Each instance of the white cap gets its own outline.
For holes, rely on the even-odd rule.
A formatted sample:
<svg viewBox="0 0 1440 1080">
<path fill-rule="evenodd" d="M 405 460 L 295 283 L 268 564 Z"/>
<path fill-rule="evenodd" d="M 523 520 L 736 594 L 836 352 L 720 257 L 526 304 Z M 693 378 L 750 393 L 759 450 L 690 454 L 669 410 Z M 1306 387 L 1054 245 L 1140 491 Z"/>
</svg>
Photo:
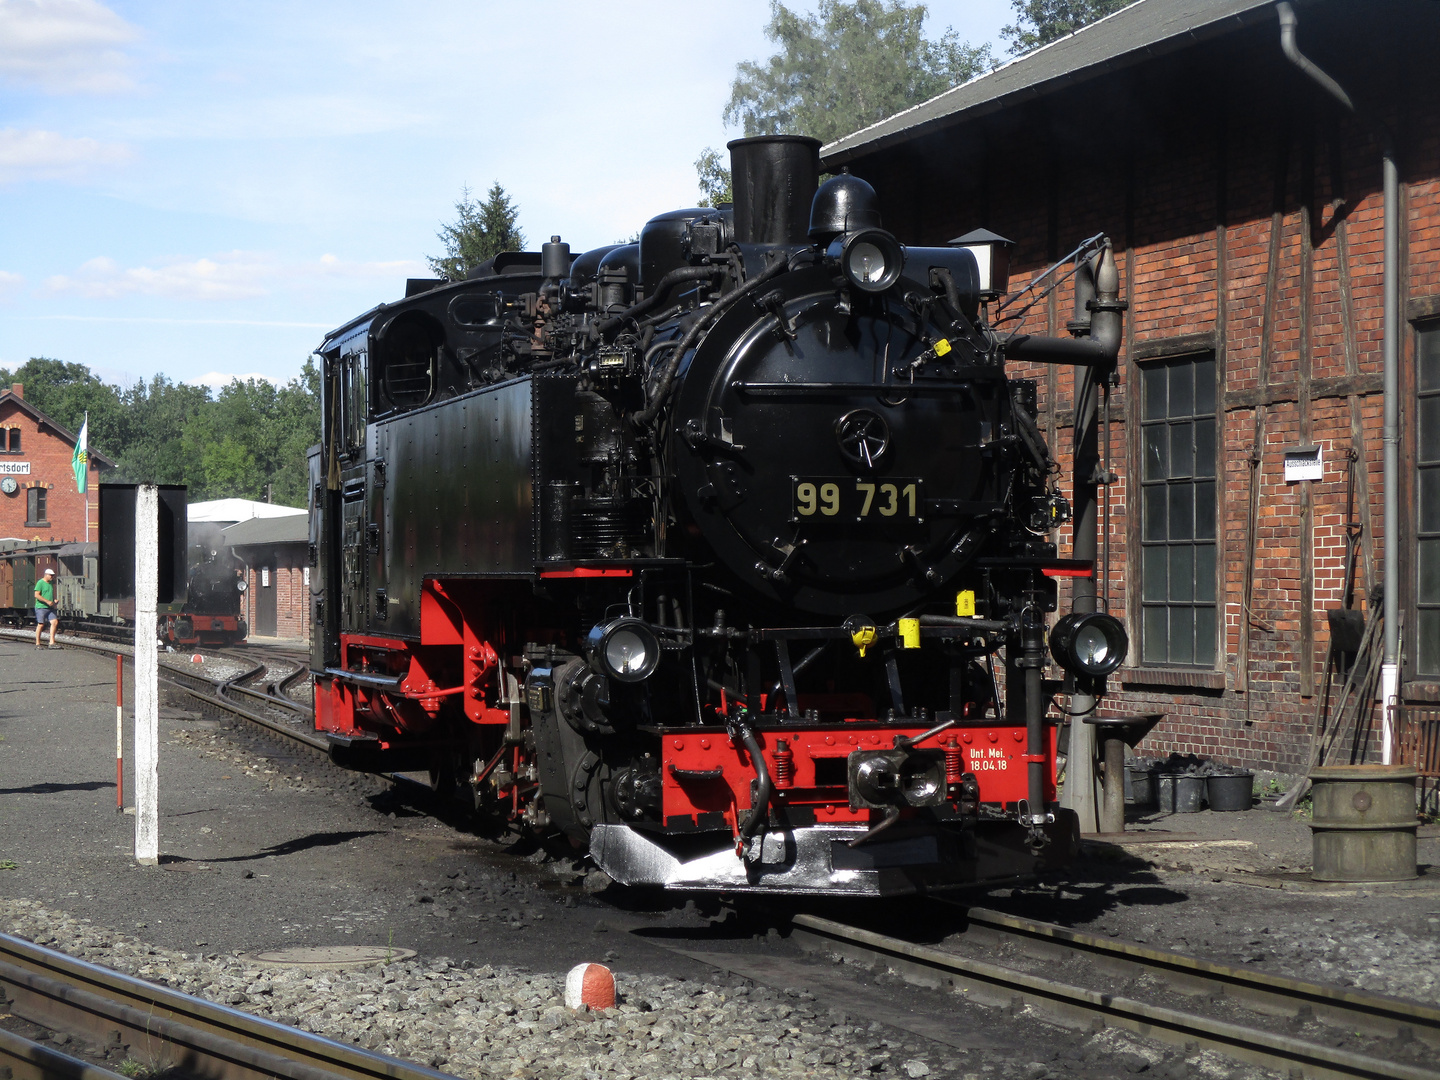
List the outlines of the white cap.
<svg viewBox="0 0 1440 1080">
<path fill-rule="evenodd" d="M 53 575 L 56 571 L 52 568 L 48 568 L 44 570 L 44 575 L 48 576 L 49 575 Z"/>
</svg>

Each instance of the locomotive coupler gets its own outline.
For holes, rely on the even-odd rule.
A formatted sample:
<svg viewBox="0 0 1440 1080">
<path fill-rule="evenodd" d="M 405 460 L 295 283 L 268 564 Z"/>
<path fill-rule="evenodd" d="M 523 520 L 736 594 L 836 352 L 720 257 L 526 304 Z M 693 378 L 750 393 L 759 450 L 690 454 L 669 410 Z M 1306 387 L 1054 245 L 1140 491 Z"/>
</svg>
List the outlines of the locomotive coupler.
<svg viewBox="0 0 1440 1080">
<path fill-rule="evenodd" d="M 752 842 L 767 824 L 773 790 L 773 782 L 753 729 L 748 721 L 748 714 L 742 706 L 726 717 L 726 730 L 732 744 L 742 744 L 749 756 L 756 773 L 756 780 L 752 787 L 751 807 L 745 820 L 741 826 L 736 848 L 737 857 L 754 859 L 758 857 L 758 847 Z"/>
</svg>

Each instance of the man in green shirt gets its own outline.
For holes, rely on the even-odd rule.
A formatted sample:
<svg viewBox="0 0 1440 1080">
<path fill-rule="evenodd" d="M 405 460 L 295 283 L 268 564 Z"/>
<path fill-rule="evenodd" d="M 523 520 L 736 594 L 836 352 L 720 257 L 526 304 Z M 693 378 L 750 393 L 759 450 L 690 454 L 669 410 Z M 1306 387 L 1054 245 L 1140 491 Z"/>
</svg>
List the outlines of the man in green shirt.
<svg viewBox="0 0 1440 1080">
<path fill-rule="evenodd" d="M 36 621 L 37 622 L 35 640 L 37 649 L 41 647 L 41 632 L 48 621 L 49 627 L 49 648 L 56 648 L 55 637 L 58 621 L 55 599 L 54 576 L 56 571 L 52 568 L 45 570 L 41 579 L 36 582 L 34 593 Z"/>
</svg>

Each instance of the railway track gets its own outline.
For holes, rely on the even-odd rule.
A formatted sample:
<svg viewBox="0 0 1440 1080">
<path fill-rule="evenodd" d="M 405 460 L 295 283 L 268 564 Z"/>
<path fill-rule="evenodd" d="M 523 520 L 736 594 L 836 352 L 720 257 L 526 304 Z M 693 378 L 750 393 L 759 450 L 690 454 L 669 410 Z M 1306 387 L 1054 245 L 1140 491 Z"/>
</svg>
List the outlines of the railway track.
<svg viewBox="0 0 1440 1080">
<path fill-rule="evenodd" d="M 252 666 L 233 677 L 219 679 L 162 661 L 159 667 L 161 677 L 180 688 L 205 709 L 248 721 L 287 741 L 328 756 L 328 745 L 323 739 L 296 725 L 295 720 L 312 716 L 311 707 L 288 698 L 285 691 L 308 672 L 298 653 L 285 659 L 296 667 L 261 690 L 245 684 L 268 675 L 267 665 L 251 655 L 221 651 L 209 655 Z M 89 642 L 74 633 L 64 636 L 64 646 L 114 656 L 117 652 L 130 655 L 121 643 L 102 636 Z M 242 697 L 268 710 L 270 715 L 236 701 L 234 697 Z M 4 636 L 19 638 L 29 636 L 25 631 L 0 630 Z"/>
<path fill-rule="evenodd" d="M 836 955 L 868 967 L 890 969 L 910 981 L 963 993 L 967 999 L 1020 1012 L 1027 1006 L 1074 1027 L 1114 1026 L 1179 1047 L 1212 1049 L 1231 1058 L 1312 1080 L 1440 1080 L 1440 1071 L 1425 1061 L 1425 1049 L 1440 1046 L 1440 1008 L 1254 971 L 1113 940 L 984 909 L 967 909 L 965 939 L 987 955 L 982 957 L 913 942 L 809 914 L 794 915 L 791 924 L 792 939 L 809 951 Z M 1291 1027 L 1305 1028 L 1314 1019 L 1348 1043 L 1358 1034 L 1367 1045 L 1362 1051 L 1328 1044 L 1324 1035 L 1292 1033 L 1232 1018 L 1238 1007 L 1263 1016 L 1289 1018 Z M 1080 956 L 1101 976 L 1068 980 L 990 959 L 1007 944 L 1049 972 Z M 1162 988 L 1187 997 L 1204 1008 L 1178 1009 L 1148 1001 Z M 1395 1045 L 1376 1045 L 1385 1039 L 1418 1044 L 1419 1053 L 1394 1054 Z M 1113 992 L 1117 974 L 1135 997 Z"/>
<path fill-rule="evenodd" d="M 835 954 L 868 967 L 885 967 L 914 982 L 964 993 L 968 999 L 1017 1011 L 1028 1006 L 1073 1027 L 1116 1026 L 1178 1047 L 1211 1049 L 1231 1058 L 1315 1080 L 1440 1080 L 1440 1071 L 1413 1052 L 1400 1061 L 1376 1043 L 1386 1040 L 1411 1041 L 1440 1050 L 1440 1008 L 1249 970 L 1021 918 L 1000 912 L 936 901 L 961 916 L 965 930 L 960 951 L 921 944 L 810 914 L 796 914 L 789 920 L 792 938 L 808 951 Z M 294 723 L 310 709 L 285 697 L 284 686 L 304 674 L 303 664 L 263 690 L 244 684 L 267 675 L 265 665 L 259 663 L 231 678 L 217 681 L 197 672 L 162 664 L 162 673 L 207 709 L 247 720 L 290 742 L 325 755 L 327 743 Z M 1360 1050 L 1328 1044 L 1323 1033 L 1280 1031 L 1265 1017 L 1289 1020 L 1288 1027 L 1304 1029 L 1311 1020 L 1367 1044 Z M 1154 1002 L 1158 987 L 1204 1007 L 1179 1009 Z M 1066 981 L 1052 974 L 1058 967 L 1070 972 L 1078 958 L 1094 972 Z M 0 937 L 0 985 L 6 985 L 9 942 Z M 269 1029 L 277 1025 L 202 1002 L 207 1007 Z M 79 645 L 113 655 L 113 644 Z M 1254 1023 L 1236 1021 L 1236 1012 L 1256 1014 Z M 26 1054 L 55 1054 L 54 1049 L 30 1047 Z M 40 1075 L 11 1064 L 15 1076 Z M 304 1072 L 232 1074 L 306 1076 Z M 1019 963 L 998 963 L 996 954 L 1007 954 Z M 105 978 L 137 982 L 96 968 Z M 92 1067 L 91 1080 L 110 1076 Z M 252 661 L 254 657 L 229 655 L 228 659 Z M 1129 994 L 1113 992 L 1117 980 Z M 422 1069 L 416 1075 L 441 1075 Z"/>
<path fill-rule="evenodd" d="M 311 1034 L 94 965 L 0 933 L 0 995 L 9 999 L 6 1010 L 39 1026 L 70 1033 L 96 1046 L 127 1045 L 129 1056 L 153 1074 L 173 1070 L 178 1074 L 218 1080 L 336 1080 L 450 1080 L 449 1074 Z M 0 1062 L 15 1079 L 67 1077 L 73 1080 L 107 1080 L 117 1074 L 8 1032 L 0 1031 Z"/>
</svg>

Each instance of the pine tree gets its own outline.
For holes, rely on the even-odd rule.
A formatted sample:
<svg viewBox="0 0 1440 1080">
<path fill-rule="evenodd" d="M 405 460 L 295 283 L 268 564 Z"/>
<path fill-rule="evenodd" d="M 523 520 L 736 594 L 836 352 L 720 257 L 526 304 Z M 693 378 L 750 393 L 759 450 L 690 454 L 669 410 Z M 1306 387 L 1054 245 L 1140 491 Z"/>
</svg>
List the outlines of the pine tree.
<svg viewBox="0 0 1440 1080">
<path fill-rule="evenodd" d="M 462 197 L 455 205 L 458 217 L 454 223 L 444 225 L 436 235 L 445 243 L 446 253 L 443 257 L 426 256 L 433 273 L 452 281 L 463 279 L 475 268 L 502 252 L 524 250 L 524 236 L 517 226 L 518 208 L 509 197 L 500 183 L 495 181 L 483 203 L 476 203 L 467 187 L 462 189 Z"/>
</svg>

